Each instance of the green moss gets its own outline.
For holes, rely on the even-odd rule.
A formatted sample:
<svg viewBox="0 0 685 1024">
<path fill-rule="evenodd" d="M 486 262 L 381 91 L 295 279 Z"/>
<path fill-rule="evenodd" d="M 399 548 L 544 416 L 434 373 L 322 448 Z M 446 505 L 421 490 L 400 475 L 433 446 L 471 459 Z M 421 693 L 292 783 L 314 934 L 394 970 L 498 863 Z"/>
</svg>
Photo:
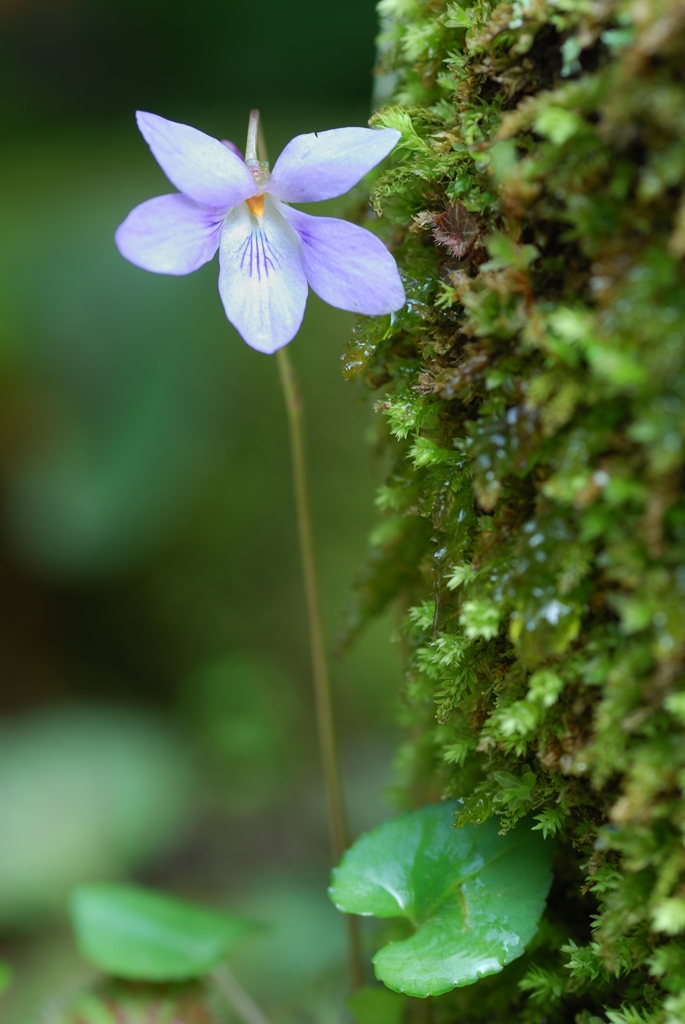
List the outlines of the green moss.
<svg viewBox="0 0 685 1024">
<path fill-rule="evenodd" d="M 519 968 L 436 1001 L 437 1020 L 609 1021 L 613 1024 L 685 1021 L 685 952 L 685 511 L 682 444 L 685 438 L 685 179 L 685 8 L 681 0 L 562 0 L 445 3 L 440 0 L 381 0 L 380 82 L 395 93 L 373 122 L 403 132 L 393 164 L 375 183 L 372 201 L 403 270 L 409 301 L 400 315 L 359 325 L 345 355 L 345 371 L 377 390 L 381 440 L 393 454 L 394 466 L 377 499 L 382 519 L 350 614 L 349 635 L 393 599 L 402 602 L 408 663 L 404 700 L 408 738 L 399 760 L 407 804 L 454 793 L 466 798 L 457 823 L 499 815 L 504 831 L 532 811 L 543 831 L 560 836 L 557 878 L 540 938 Z"/>
</svg>

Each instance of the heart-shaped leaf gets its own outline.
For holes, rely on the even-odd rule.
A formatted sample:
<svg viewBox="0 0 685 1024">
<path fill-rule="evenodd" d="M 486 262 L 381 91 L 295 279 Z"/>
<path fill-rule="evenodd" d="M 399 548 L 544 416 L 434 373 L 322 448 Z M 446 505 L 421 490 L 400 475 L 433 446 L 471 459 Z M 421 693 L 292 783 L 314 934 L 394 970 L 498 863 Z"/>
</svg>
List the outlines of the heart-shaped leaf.
<svg viewBox="0 0 685 1024">
<path fill-rule="evenodd" d="M 553 846 L 524 821 L 504 836 L 498 834 L 498 822 L 492 818 L 479 827 L 467 824 L 455 830 L 452 817 L 461 804 L 456 801 L 427 806 L 384 823 L 355 842 L 336 869 L 329 892 L 336 906 L 344 912 L 383 918 L 404 917 L 416 928 L 412 937 L 387 944 L 374 957 L 376 976 L 393 990 L 420 997 L 437 995 L 500 971 L 504 965 L 520 956 L 537 929 L 551 881 L 550 865 Z"/>
<path fill-rule="evenodd" d="M 254 926 L 238 916 L 203 907 L 157 892 L 134 886 L 114 883 L 83 885 L 72 894 L 70 912 L 78 944 L 84 957 L 101 970 L 120 978 L 153 982 L 181 981 L 199 977 L 211 970 Z"/>
</svg>

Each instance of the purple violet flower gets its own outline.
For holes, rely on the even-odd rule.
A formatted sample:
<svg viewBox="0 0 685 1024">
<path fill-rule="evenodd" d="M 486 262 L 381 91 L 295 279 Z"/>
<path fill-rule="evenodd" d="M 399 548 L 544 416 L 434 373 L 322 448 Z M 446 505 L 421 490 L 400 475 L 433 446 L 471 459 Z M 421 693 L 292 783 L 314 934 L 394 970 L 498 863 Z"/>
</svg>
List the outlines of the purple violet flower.
<svg viewBox="0 0 685 1024">
<path fill-rule="evenodd" d="M 335 198 L 345 193 L 390 152 L 401 136 L 397 130 L 350 127 L 297 136 L 286 145 L 270 175 L 267 165 L 254 159 L 243 160 L 234 144 L 221 142 L 193 128 L 150 113 L 137 112 L 138 126 L 164 172 L 179 192 L 154 198 L 136 207 L 116 231 L 115 241 L 122 255 L 136 265 L 151 272 L 181 275 L 195 271 L 220 251 L 219 290 L 227 317 L 251 347 L 270 354 L 291 341 L 301 325 L 309 286 L 329 304 L 353 312 L 376 315 L 397 311 L 404 304 L 405 294 L 394 259 L 377 236 L 354 224 L 329 217 L 314 217 L 287 205 Z"/>
</svg>

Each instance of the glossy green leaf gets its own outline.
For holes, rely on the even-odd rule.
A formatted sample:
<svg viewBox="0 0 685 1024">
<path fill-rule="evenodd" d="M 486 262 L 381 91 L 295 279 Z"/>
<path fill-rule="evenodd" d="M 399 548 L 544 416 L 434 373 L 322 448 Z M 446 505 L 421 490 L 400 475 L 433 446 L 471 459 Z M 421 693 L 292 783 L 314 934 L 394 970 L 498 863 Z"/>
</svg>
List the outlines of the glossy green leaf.
<svg viewBox="0 0 685 1024">
<path fill-rule="evenodd" d="M 420 997 L 440 994 L 496 972 L 523 953 L 526 945 L 535 934 L 551 881 L 550 863 L 553 846 L 524 821 L 504 836 L 498 834 L 498 820 L 491 819 L 480 826 L 453 827 L 453 815 L 460 805 L 458 801 L 431 805 L 390 820 L 358 839 L 336 868 L 329 894 L 338 908 L 344 912 L 384 918 L 404 917 L 416 928 L 412 937 L 387 944 L 374 958 L 376 976 L 393 990 Z"/>
<path fill-rule="evenodd" d="M 102 884 L 83 885 L 73 893 L 70 910 L 78 945 L 84 957 L 106 973 L 126 979 L 156 982 L 186 980 L 199 977 L 210 971 L 253 926 L 243 918 L 190 903 L 165 894 L 126 884 Z"/>
<path fill-rule="evenodd" d="M 2 995 L 10 985 L 12 980 L 12 970 L 9 964 L 2 960 L 0 960 L 0 995 Z"/>
</svg>

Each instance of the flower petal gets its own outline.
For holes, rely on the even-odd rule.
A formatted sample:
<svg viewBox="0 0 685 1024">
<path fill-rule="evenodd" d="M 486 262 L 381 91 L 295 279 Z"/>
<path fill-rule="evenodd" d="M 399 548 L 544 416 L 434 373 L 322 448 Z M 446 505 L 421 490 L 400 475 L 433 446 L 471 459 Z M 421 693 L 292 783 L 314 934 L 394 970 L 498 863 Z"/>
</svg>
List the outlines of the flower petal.
<svg viewBox="0 0 685 1024">
<path fill-rule="evenodd" d="M 227 317 L 250 346 L 264 353 L 272 353 L 293 339 L 302 321 L 307 295 L 307 283 L 300 259 L 300 247 L 296 233 L 267 196 L 262 217 L 252 216 L 245 204 L 232 211 L 226 219 L 221 239 L 219 288 Z"/>
<path fill-rule="evenodd" d="M 219 245 L 225 211 L 212 209 L 197 203 L 183 195 L 177 193 L 153 198 L 134 208 L 115 233 L 115 242 L 122 255 L 137 266 L 152 272 L 179 275 L 190 273 L 212 259 Z"/>
<path fill-rule="evenodd" d="M 401 133 L 393 129 L 375 129 L 350 127 L 297 136 L 288 143 L 275 164 L 267 189 L 284 202 L 308 202 L 333 198 L 344 194 L 389 153 L 401 137 Z"/>
<path fill-rule="evenodd" d="M 405 303 L 405 293 L 394 259 L 380 239 L 368 231 L 354 224 L 334 218 L 315 217 L 279 204 L 279 208 L 296 230 L 302 242 L 302 262 L 309 285 L 326 302 L 339 308 L 368 315 L 379 315 L 399 310 Z"/>
<path fill-rule="evenodd" d="M 234 206 L 260 191 L 250 172 L 242 160 L 217 140 L 189 126 L 171 121 L 154 114 L 138 111 L 136 116 L 140 130 L 165 174 L 178 189 L 192 199 L 211 207 L 224 209 Z"/>
<path fill-rule="evenodd" d="M 220 140 L 221 144 L 227 148 L 232 152 L 239 157 L 242 162 L 245 162 L 243 154 L 239 147 L 235 143 L 230 140 L 225 140 Z"/>
</svg>

